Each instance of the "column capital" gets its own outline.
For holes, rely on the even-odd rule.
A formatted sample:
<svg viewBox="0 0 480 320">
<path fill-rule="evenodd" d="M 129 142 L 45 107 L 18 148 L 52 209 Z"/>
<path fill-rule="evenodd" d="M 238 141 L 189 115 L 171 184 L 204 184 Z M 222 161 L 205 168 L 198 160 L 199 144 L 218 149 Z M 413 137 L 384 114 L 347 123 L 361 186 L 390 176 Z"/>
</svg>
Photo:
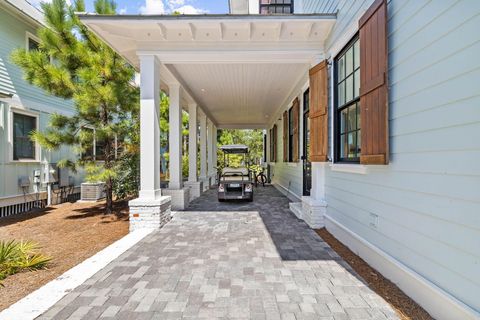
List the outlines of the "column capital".
<svg viewBox="0 0 480 320">
<path fill-rule="evenodd" d="M 144 52 L 136 54 L 141 62 L 142 60 L 152 58 L 156 63 L 160 63 L 160 60 L 156 54 L 151 52 Z"/>
<path fill-rule="evenodd" d="M 180 89 L 181 86 L 180 83 L 176 82 L 169 82 L 171 83 L 167 83 L 167 85 L 169 89 L 169 90 L 176 89 Z"/>
</svg>

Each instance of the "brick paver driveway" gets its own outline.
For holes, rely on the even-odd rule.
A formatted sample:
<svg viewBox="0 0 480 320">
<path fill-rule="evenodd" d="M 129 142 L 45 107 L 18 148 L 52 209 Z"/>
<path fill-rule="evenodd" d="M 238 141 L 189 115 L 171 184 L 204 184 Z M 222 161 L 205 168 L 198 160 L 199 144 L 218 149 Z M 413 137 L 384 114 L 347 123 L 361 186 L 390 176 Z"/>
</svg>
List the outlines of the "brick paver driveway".
<svg viewBox="0 0 480 320">
<path fill-rule="evenodd" d="M 163 228 L 147 237 L 81 286 L 72 292 L 41 317 L 45 319 L 94 319 L 99 318 L 132 319 L 216 319 L 397 319 L 394 311 L 379 297 L 364 285 L 345 262 L 311 229 L 289 212 L 287 199 L 272 187 L 257 188 L 254 203 L 218 203 L 214 189 L 209 191 L 191 204 L 188 212 L 177 213 L 172 221 Z"/>
</svg>

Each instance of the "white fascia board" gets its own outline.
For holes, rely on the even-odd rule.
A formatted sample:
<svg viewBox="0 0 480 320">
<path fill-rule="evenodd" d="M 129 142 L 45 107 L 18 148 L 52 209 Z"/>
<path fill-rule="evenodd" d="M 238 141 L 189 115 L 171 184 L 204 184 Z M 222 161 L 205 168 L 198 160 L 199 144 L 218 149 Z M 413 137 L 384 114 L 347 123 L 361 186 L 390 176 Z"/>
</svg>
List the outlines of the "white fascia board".
<svg viewBox="0 0 480 320">
<path fill-rule="evenodd" d="M 237 63 L 289 63 L 305 63 L 310 64 L 311 58 L 324 52 L 322 48 L 307 50 L 299 50 L 295 51 L 278 49 L 258 50 L 238 50 L 228 51 L 212 48 L 211 50 L 205 51 L 193 51 L 175 50 L 169 51 L 159 50 L 137 51 L 137 55 L 153 54 L 159 57 L 160 61 L 165 64 L 200 64 Z"/>
<path fill-rule="evenodd" d="M 5 0 L 5 4 L 6 3 L 13 9 L 22 16 L 26 18 L 25 21 L 36 26 L 46 26 L 43 13 L 28 2 L 24 0 Z"/>
</svg>

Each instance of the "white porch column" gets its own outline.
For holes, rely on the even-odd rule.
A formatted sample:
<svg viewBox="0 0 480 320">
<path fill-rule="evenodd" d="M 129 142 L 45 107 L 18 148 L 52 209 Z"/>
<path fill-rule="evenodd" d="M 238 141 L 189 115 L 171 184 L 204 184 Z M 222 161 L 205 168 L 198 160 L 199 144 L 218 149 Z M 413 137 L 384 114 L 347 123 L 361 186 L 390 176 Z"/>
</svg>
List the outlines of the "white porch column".
<svg viewBox="0 0 480 320">
<path fill-rule="evenodd" d="M 182 168 L 182 109 L 180 105 L 180 84 L 169 84 L 169 99 L 170 103 L 169 108 L 169 173 L 170 177 L 169 184 L 169 189 L 173 189 L 175 190 L 182 189 L 183 185 Z"/>
<path fill-rule="evenodd" d="M 198 155 L 198 133 L 197 114 L 198 108 L 196 104 L 192 102 L 189 106 L 188 114 L 189 112 L 189 150 L 188 154 L 189 160 L 189 174 L 188 181 L 184 184 L 190 188 L 190 201 L 200 196 L 202 191 L 203 185 L 202 181 L 198 181 L 198 169 L 197 165 Z"/>
<path fill-rule="evenodd" d="M 190 200 L 189 187 L 184 188 L 183 185 L 182 162 L 183 139 L 182 116 L 182 108 L 180 105 L 180 86 L 178 83 L 168 84 L 169 88 L 169 151 L 169 173 L 170 177 L 169 184 L 169 188 L 162 192 L 171 196 L 172 210 L 183 210 L 187 208 Z"/>
<path fill-rule="evenodd" d="M 197 124 L 197 104 L 190 104 L 189 107 L 189 155 L 188 153 L 189 159 L 189 173 L 188 182 L 196 182 L 198 173 L 197 172 L 197 147 L 198 149 L 197 140 L 198 127 Z"/>
<path fill-rule="evenodd" d="M 133 200 L 129 202 L 130 210 L 130 230 L 145 228 L 160 228 L 171 219 L 170 206 L 170 197 L 161 195 L 160 184 L 160 131 L 159 122 L 160 90 L 160 63 L 154 55 L 141 55 L 140 58 L 140 168 L 140 183 L 139 198 Z"/>
<path fill-rule="evenodd" d="M 217 136 L 217 128 L 214 124 L 213 129 L 213 150 L 213 165 L 216 167 L 218 167 L 218 161 L 217 156 L 218 158 L 217 149 L 218 145 Z M 214 176 L 218 175 L 217 174 L 217 170 L 215 168 L 214 170 Z"/>
<path fill-rule="evenodd" d="M 160 138 L 159 115 L 160 91 L 160 66 L 156 57 L 152 55 L 140 56 L 140 67 L 141 71 L 140 78 L 140 96 L 141 100 L 140 113 L 140 153 L 141 157 L 140 162 L 140 186 L 139 197 L 143 199 L 156 199 L 161 196 L 160 185 Z"/>
<path fill-rule="evenodd" d="M 207 139 L 208 147 L 208 177 L 210 181 L 211 186 L 214 182 L 214 164 L 213 160 L 214 156 L 213 157 L 214 151 L 214 146 L 213 148 L 214 143 L 213 130 L 214 132 L 212 120 L 208 119 L 207 121 L 207 125 L 208 129 L 207 128 L 208 135 Z"/>
<path fill-rule="evenodd" d="M 205 115 L 201 114 L 199 117 L 200 123 L 200 179 L 204 184 L 204 189 L 208 187 L 207 176 L 207 120 Z"/>
</svg>

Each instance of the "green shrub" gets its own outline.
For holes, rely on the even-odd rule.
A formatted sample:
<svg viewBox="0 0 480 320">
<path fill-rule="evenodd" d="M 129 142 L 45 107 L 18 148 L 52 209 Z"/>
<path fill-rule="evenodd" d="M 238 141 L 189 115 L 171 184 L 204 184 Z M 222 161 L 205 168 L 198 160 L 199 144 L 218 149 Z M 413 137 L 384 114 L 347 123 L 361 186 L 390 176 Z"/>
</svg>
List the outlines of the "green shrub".
<svg viewBox="0 0 480 320">
<path fill-rule="evenodd" d="M 1 284 L 1 280 L 4 280 L 7 276 L 24 271 L 36 270 L 45 268 L 51 258 L 38 253 L 39 246 L 35 242 L 29 241 L 18 241 L 13 240 L 9 241 L 0 241 L 0 286 Z"/>
</svg>

